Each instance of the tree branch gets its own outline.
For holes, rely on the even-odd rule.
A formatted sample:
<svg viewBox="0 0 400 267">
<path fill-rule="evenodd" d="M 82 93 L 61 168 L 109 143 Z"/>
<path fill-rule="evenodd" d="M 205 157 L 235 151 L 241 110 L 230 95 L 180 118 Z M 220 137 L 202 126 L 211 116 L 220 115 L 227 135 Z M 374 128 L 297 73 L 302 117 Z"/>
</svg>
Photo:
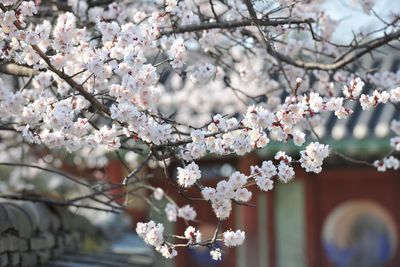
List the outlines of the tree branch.
<svg viewBox="0 0 400 267">
<path fill-rule="evenodd" d="M 160 35 L 167 35 L 180 33 L 193 32 L 214 29 L 229 29 L 249 26 L 253 26 L 256 24 L 251 20 L 245 19 L 247 20 L 240 20 L 226 21 L 205 23 L 192 25 L 189 25 L 178 27 L 172 30 L 163 30 Z M 270 26 L 274 27 L 282 25 L 295 25 L 306 24 L 314 22 L 312 19 L 300 20 L 287 20 L 289 19 L 281 20 L 275 20 L 257 19 L 257 24 L 261 26 Z"/>
<path fill-rule="evenodd" d="M 317 69 L 318 70 L 323 70 L 327 71 L 332 70 L 337 70 L 344 67 L 349 64 L 355 61 L 366 54 L 370 52 L 391 42 L 400 38 L 400 29 L 390 34 L 372 40 L 351 49 L 354 51 L 360 50 L 358 52 L 349 53 L 349 55 L 345 57 L 340 57 L 332 63 L 307 62 L 300 60 L 293 59 L 285 55 L 278 52 L 273 49 L 272 45 L 268 44 L 267 48 L 267 52 L 279 60 L 286 63 L 297 67 L 306 69 L 311 70 Z M 359 47 L 363 47 L 361 50 Z"/>
<path fill-rule="evenodd" d="M 61 206 L 73 206 L 73 207 L 89 209 L 103 211 L 115 213 L 119 212 L 113 209 L 112 209 L 97 207 L 88 205 L 76 204 L 71 203 L 68 201 L 64 201 L 49 199 L 38 197 L 34 197 L 25 195 L 7 194 L 0 194 L 0 198 L 7 199 L 19 200 L 24 201 L 38 202 L 43 203 Z"/>
<path fill-rule="evenodd" d="M 36 165 L 21 163 L 20 163 L 0 162 L 0 166 L 4 166 L 21 167 L 25 167 L 38 169 L 43 171 L 56 174 L 64 177 L 71 181 L 72 181 L 80 185 L 84 186 L 88 188 L 92 188 L 91 187 L 90 185 L 64 173 L 60 171 L 47 168 Z"/>
<path fill-rule="evenodd" d="M 38 74 L 39 72 L 29 67 L 23 66 L 13 63 L 5 63 L 0 65 L 0 73 L 2 73 L 15 76 L 30 77 Z"/>
</svg>

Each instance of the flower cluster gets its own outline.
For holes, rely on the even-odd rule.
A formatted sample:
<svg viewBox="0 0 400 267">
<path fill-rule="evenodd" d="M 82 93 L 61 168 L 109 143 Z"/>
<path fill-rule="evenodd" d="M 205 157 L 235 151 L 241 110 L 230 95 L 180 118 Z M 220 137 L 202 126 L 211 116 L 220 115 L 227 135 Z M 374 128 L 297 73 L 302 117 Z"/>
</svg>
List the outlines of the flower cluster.
<svg viewBox="0 0 400 267">
<path fill-rule="evenodd" d="M 179 38 L 174 40 L 168 52 L 169 59 L 171 60 L 171 66 L 174 68 L 179 68 L 183 67 L 186 55 L 186 49 L 183 38 Z"/>
<path fill-rule="evenodd" d="M 164 226 L 160 223 L 156 224 L 154 221 L 150 221 L 146 223 L 141 222 L 137 223 L 136 231 L 139 236 L 143 239 L 145 243 L 155 247 L 156 250 L 161 253 L 164 257 L 168 258 L 172 258 L 176 256 L 177 252 L 173 246 L 168 245 L 168 243 L 165 243 L 163 235 L 164 230 Z"/>
<path fill-rule="evenodd" d="M 239 230 L 235 231 L 227 231 L 223 233 L 224 246 L 231 247 L 239 246 L 243 243 L 245 238 L 245 234 L 243 231 Z"/>
<path fill-rule="evenodd" d="M 186 205 L 180 208 L 174 203 L 168 203 L 165 208 L 165 212 L 168 221 L 175 222 L 177 219 L 179 217 L 187 221 L 194 221 L 197 215 L 196 211 L 190 205 Z"/>
<path fill-rule="evenodd" d="M 219 248 L 217 248 L 210 251 L 210 256 L 211 256 L 213 260 L 218 261 L 216 260 L 221 260 L 221 255 L 222 257 L 221 249 Z"/>
<path fill-rule="evenodd" d="M 280 151 L 275 155 L 275 160 L 279 160 L 279 164 L 277 168 L 278 172 L 277 174 L 279 179 L 284 182 L 286 183 L 292 179 L 294 177 L 295 173 L 293 167 L 290 165 L 292 161 L 292 157 L 287 155 L 286 156 L 286 152 Z"/>
<path fill-rule="evenodd" d="M 164 242 L 163 234 L 164 230 L 164 226 L 163 225 L 159 223 L 157 225 L 154 221 L 150 221 L 147 223 L 140 223 L 142 222 L 137 223 L 136 231 L 139 236 L 148 244 L 156 247 L 161 247 L 161 246 Z"/>
<path fill-rule="evenodd" d="M 204 187 L 201 191 L 204 198 L 205 199 L 211 202 L 213 210 L 216 215 L 220 220 L 224 220 L 228 218 L 231 212 L 232 208 L 232 200 L 240 202 L 248 202 L 253 194 L 249 190 L 244 187 L 246 184 L 248 177 L 240 172 L 234 172 L 230 177 L 228 181 L 222 180 L 218 182 L 216 188 L 208 187 Z"/>
<path fill-rule="evenodd" d="M 178 177 L 177 175 L 178 184 L 185 188 L 187 188 L 193 186 L 197 180 L 201 178 L 201 172 L 198 165 L 194 162 L 192 162 L 184 168 L 182 168 L 178 167 L 177 172 L 178 170 Z"/>
<path fill-rule="evenodd" d="M 390 94 L 388 92 L 384 91 L 380 92 L 376 90 L 375 89 L 372 96 L 364 94 L 363 93 L 360 97 L 360 103 L 363 109 L 364 110 L 368 110 L 375 107 L 380 103 L 386 103 L 388 102 L 390 98 Z"/>
<path fill-rule="evenodd" d="M 164 190 L 161 188 L 159 187 L 155 189 L 153 193 L 154 198 L 157 200 L 161 200 L 163 198 L 164 194 Z"/>
<path fill-rule="evenodd" d="M 302 167 L 308 172 L 320 173 L 322 169 L 323 160 L 329 155 L 329 147 L 328 145 L 324 145 L 317 142 L 313 142 L 308 145 L 305 150 L 301 151 L 300 152 L 301 156 L 300 161 Z"/>
<path fill-rule="evenodd" d="M 197 83 L 204 83 L 208 82 L 211 78 L 216 72 L 216 67 L 213 65 L 209 63 L 205 63 L 207 64 L 196 66 L 194 69 L 191 73 L 190 78 L 192 82 Z"/>
<path fill-rule="evenodd" d="M 251 166 L 251 176 L 253 176 L 259 189 L 263 191 L 269 191 L 273 189 L 273 183 L 274 183 L 272 179 L 276 174 L 277 176 L 277 171 L 275 166 L 272 161 L 264 161 L 261 166 L 262 167 L 255 166 Z"/>
<path fill-rule="evenodd" d="M 382 160 L 378 160 L 374 161 L 373 165 L 376 167 L 379 172 L 384 172 L 388 169 L 392 169 L 397 170 L 400 168 L 400 163 L 399 159 L 395 158 L 394 156 L 390 156 L 390 157 L 385 158 Z"/>
<path fill-rule="evenodd" d="M 393 120 L 391 123 L 391 129 L 397 136 L 394 137 L 390 139 L 390 143 L 393 148 L 397 151 L 400 151 L 400 120 Z"/>
<path fill-rule="evenodd" d="M 360 95 L 365 84 L 359 77 L 358 77 L 351 80 L 350 86 L 345 85 L 343 88 L 343 93 L 346 98 L 356 98 Z"/>
<path fill-rule="evenodd" d="M 199 243 L 200 243 L 202 239 L 201 240 L 202 236 L 199 230 L 197 230 L 192 226 L 188 226 L 185 231 L 184 233 L 184 237 L 187 239 L 190 244 Z"/>
</svg>

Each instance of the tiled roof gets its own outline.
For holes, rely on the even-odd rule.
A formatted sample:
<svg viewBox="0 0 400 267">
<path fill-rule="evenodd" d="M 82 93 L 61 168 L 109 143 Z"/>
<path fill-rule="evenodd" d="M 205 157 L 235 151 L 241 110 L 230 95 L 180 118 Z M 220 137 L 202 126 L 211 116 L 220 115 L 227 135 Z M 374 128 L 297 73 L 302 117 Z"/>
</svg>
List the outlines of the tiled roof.
<svg viewBox="0 0 400 267">
<path fill-rule="evenodd" d="M 314 128 L 315 131 L 322 140 L 338 151 L 346 153 L 348 155 L 357 155 L 366 158 L 385 153 L 391 150 L 389 138 L 394 135 L 390 129 L 390 124 L 393 119 L 400 119 L 400 113 L 392 104 L 379 105 L 372 109 L 366 111 L 362 109 L 360 104 L 353 100 L 348 107 L 355 111 L 346 119 L 339 119 L 332 113 L 325 113 L 321 115 L 324 122 Z M 379 69 L 380 72 L 390 71 L 395 73 L 399 70 L 400 64 L 400 57 L 392 56 L 394 57 L 376 58 L 373 60 L 367 57 L 359 63 L 366 69 Z M 301 148 L 294 146 L 293 142 L 284 143 L 271 141 L 265 149 L 262 149 L 257 152 L 261 157 L 268 157 L 275 154 L 278 150 L 284 150 L 288 153 L 297 153 Z M 362 93 L 371 95 L 376 88 L 366 83 Z M 284 93 L 280 96 L 283 100 L 288 94 Z M 357 73 L 357 68 L 353 67 L 354 72 Z"/>
<path fill-rule="evenodd" d="M 400 112 L 391 104 L 380 105 L 370 110 L 366 111 L 362 110 L 360 104 L 353 101 L 348 107 L 355 111 L 346 119 L 338 119 L 332 112 L 321 114 L 324 122 L 313 129 L 318 133 L 319 137 L 339 150 L 341 150 L 356 154 L 362 153 L 373 154 L 388 150 L 390 147 L 389 139 L 392 134 L 390 130 L 390 122 L 394 119 L 400 119 Z M 386 55 L 382 56 L 378 53 L 374 58 L 366 56 L 356 64 L 350 67 L 356 75 L 359 69 L 363 73 L 367 70 L 378 70 L 382 73 L 388 71 L 396 73 L 399 69 L 400 65 L 400 57 L 395 55 L 399 51 L 387 49 Z M 258 152 L 261 155 L 269 155 L 275 151 L 284 149 L 296 151 L 299 149 L 290 142 L 284 144 L 272 141 L 266 148 Z M 164 73 L 162 82 L 167 89 L 171 91 L 173 73 Z M 372 94 L 375 88 L 366 82 L 362 93 L 367 94 Z M 316 79 L 311 77 L 308 88 L 313 88 Z M 283 91 L 280 96 L 283 101 L 289 93 Z M 265 101 L 265 98 L 260 98 L 260 101 Z M 368 150 L 364 149 L 367 144 Z M 302 87 L 306 87 L 305 83 Z"/>
<path fill-rule="evenodd" d="M 320 136 L 320 137 L 335 140 L 341 140 L 351 138 L 357 139 L 359 140 L 367 138 L 379 138 L 377 139 L 387 138 L 390 134 L 390 122 L 394 119 L 400 119 L 400 114 L 393 105 L 389 104 L 383 105 L 378 105 L 377 107 L 367 111 L 362 110 L 360 103 L 352 102 L 349 107 L 355 112 L 350 115 L 348 119 L 342 120 L 338 119 L 333 113 L 326 114 L 326 124 L 318 126 L 316 130 Z M 367 58 L 359 64 L 368 69 L 373 69 L 378 68 L 380 72 L 388 71 L 395 72 L 399 70 L 400 64 L 400 59 L 396 57 L 386 57 L 385 60 L 381 59 L 372 60 Z M 367 83 L 366 83 L 362 93 L 372 95 L 374 88 Z"/>
</svg>

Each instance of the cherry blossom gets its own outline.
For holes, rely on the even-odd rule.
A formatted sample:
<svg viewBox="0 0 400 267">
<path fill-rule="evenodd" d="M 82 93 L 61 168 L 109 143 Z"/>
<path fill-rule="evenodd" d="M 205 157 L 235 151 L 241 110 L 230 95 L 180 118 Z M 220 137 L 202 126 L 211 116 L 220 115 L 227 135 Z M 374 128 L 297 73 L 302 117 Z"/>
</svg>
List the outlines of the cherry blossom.
<svg viewBox="0 0 400 267">
<path fill-rule="evenodd" d="M 244 241 L 245 237 L 245 233 L 243 231 L 239 230 L 235 231 L 227 231 L 223 233 L 223 238 L 225 246 L 229 247 L 233 247 L 241 245 Z"/>
<path fill-rule="evenodd" d="M 174 204 L 168 203 L 165 208 L 165 211 L 168 221 L 175 222 L 177 220 L 178 212 L 178 207 Z"/>
<path fill-rule="evenodd" d="M 138 223 L 136 229 L 136 231 L 141 238 L 148 244 L 156 247 L 160 247 L 163 243 L 164 242 L 163 235 L 164 227 L 161 223 L 157 224 L 153 221 L 151 221 L 147 223 Z"/>
<path fill-rule="evenodd" d="M 245 232 L 240 230 L 223 232 L 221 240 L 220 228 L 231 214 L 234 206 L 252 201 L 252 186 L 264 192 L 272 190 L 278 182 L 288 183 L 296 177 L 295 167 L 299 165 L 308 172 L 320 173 L 327 156 L 340 156 L 313 128 L 322 125 L 331 114 L 344 121 L 358 112 L 372 112 L 384 105 L 392 105 L 398 113 L 400 98 L 400 71 L 372 71 L 359 60 L 365 53 L 374 57 L 377 49 L 397 40 L 400 27 L 397 15 L 381 17 L 374 10 L 374 0 L 359 1 L 359 7 L 368 15 L 380 22 L 387 21 L 381 30 L 356 30 L 350 43 L 339 44 L 332 36 L 340 25 L 323 6 L 307 1 L 280 1 L 270 4 L 263 1 L 219 1 L 216 6 L 186 0 L 120 2 L 101 5 L 85 0 L 67 0 L 67 8 L 42 1 L 26 1 L 4 0 L 0 5 L 0 86 L 1 141 L 4 161 L 37 163 L 39 167 L 59 168 L 70 158 L 78 168 L 104 168 L 110 159 L 118 157 L 129 172 L 121 184 L 111 184 L 100 179 L 99 170 L 95 170 L 96 182 L 79 183 L 93 193 L 106 196 L 113 186 L 121 186 L 126 196 L 139 197 L 129 191 L 144 188 L 149 191 L 148 202 L 164 200 L 169 203 L 159 213 L 172 223 L 182 219 L 187 222 L 196 220 L 197 214 L 191 203 L 177 205 L 167 189 L 149 185 L 142 168 L 161 166 L 166 169 L 180 164 L 175 173 L 164 178 L 182 194 L 192 190 L 200 192 L 204 205 L 210 205 L 219 223 L 213 240 L 202 240 L 200 231 L 191 226 L 177 236 L 165 235 L 163 224 L 152 221 L 138 223 L 136 229 L 139 236 L 167 259 L 175 257 L 179 246 L 204 246 L 209 248 L 211 259 L 221 260 L 222 251 L 215 243 L 222 240 L 226 247 L 240 246 L 245 240 Z M 249 167 L 248 175 L 235 170 L 215 182 L 214 186 L 204 186 L 200 160 L 205 157 L 220 156 L 241 156 L 259 149 L 269 149 L 272 143 L 280 143 L 282 151 L 292 143 L 301 151 L 294 153 L 280 151 L 258 165 Z M 367 165 L 381 171 L 398 170 L 400 165 L 397 153 L 400 149 L 400 120 L 391 120 L 390 152 Z M 0 191 L 36 189 L 29 177 L 40 176 L 37 172 L 13 169 L 7 182 L 0 181 Z M 351 73 L 353 62 L 361 68 Z M 58 185 L 59 181 L 53 180 L 46 184 Z"/>
<path fill-rule="evenodd" d="M 185 238 L 188 239 L 189 243 L 200 243 L 201 241 L 201 237 L 202 237 L 201 233 L 192 226 L 188 226 L 185 231 L 184 234 Z"/>
<path fill-rule="evenodd" d="M 222 255 L 221 250 L 220 248 L 217 248 L 212 250 L 211 249 L 210 254 L 213 260 L 218 261 L 216 260 L 221 260 Z"/>
<path fill-rule="evenodd" d="M 184 188 L 190 187 L 199 179 L 201 178 L 201 172 L 197 164 L 193 162 L 183 168 L 178 167 L 178 177 L 177 175 L 178 182 L 181 186 L 186 187 Z"/>
<path fill-rule="evenodd" d="M 196 218 L 197 214 L 195 210 L 189 205 L 186 205 L 178 209 L 178 217 L 179 217 L 187 221 L 192 221 Z"/>
<path fill-rule="evenodd" d="M 324 145 L 317 142 L 313 142 L 308 145 L 305 150 L 301 151 L 300 152 L 301 156 L 300 160 L 301 166 L 302 167 L 308 172 L 312 172 L 317 173 L 321 172 L 322 168 L 323 161 L 329 154 L 329 147 L 328 145 Z"/>
<path fill-rule="evenodd" d="M 164 194 L 164 190 L 161 188 L 156 188 L 153 193 L 154 198 L 157 200 L 161 200 L 163 198 Z"/>
</svg>

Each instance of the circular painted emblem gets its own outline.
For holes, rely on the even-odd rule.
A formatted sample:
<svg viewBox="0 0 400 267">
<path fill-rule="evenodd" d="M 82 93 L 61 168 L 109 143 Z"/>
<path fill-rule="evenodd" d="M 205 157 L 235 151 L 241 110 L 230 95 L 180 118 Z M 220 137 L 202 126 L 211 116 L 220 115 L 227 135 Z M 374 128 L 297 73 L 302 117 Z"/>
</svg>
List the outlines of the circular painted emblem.
<svg viewBox="0 0 400 267">
<path fill-rule="evenodd" d="M 394 255 L 397 248 L 397 235 L 395 222 L 385 208 L 374 202 L 369 200 L 353 200 L 342 203 L 338 206 L 329 214 L 324 223 L 322 233 L 322 242 L 327 256 L 334 266 L 339 267 L 376 267 L 383 266 L 390 261 L 391 257 Z"/>
</svg>

